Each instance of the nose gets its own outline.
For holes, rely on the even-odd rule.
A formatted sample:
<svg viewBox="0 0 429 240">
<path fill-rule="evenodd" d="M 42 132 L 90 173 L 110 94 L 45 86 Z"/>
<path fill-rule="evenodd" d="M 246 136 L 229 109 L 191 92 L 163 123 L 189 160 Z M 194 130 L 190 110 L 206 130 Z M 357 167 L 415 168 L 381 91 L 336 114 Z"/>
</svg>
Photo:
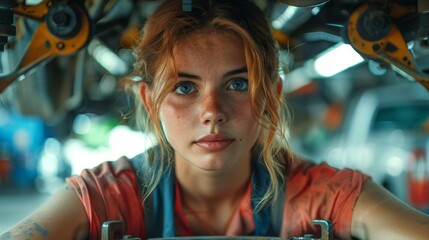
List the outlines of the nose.
<svg viewBox="0 0 429 240">
<path fill-rule="evenodd" d="M 226 117 L 224 106 L 221 96 L 219 96 L 216 92 L 212 92 L 203 97 L 202 103 L 201 122 L 204 124 L 214 125 L 223 123 L 227 120 Z"/>
</svg>

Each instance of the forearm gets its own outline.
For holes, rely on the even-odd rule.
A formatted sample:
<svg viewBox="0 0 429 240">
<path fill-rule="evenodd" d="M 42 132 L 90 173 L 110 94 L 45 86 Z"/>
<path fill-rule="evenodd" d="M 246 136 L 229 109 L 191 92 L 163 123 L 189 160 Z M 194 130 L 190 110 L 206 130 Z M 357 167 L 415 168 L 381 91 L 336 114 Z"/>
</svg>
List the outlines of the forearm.
<svg viewBox="0 0 429 240">
<path fill-rule="evenodd" d="M 88 225 L 86 214 L 80 201 L 77 195 L 71 187 L 66 184 L 62 189 L 61 189 L 44 204 L 30 215 L 5 232 L 0 235 L 0 240 L 21 239 L 41 239 L 45 240 L 54 239 L 87 239 Z"/>
<path fill-rule="evenodd" d="M 47 240 L 51 239 L 55 240 L 60 239 L 87 239 L 87 232 L 83 228 L 75 230 L 64 228 L 62 228 L 62 231 L 57 231 L 59 230 L 53 231 L 48 229 L 44 227 L 35 221 L 30 219 L 26 219 L 18 224 L 12 228 L 1 234 L 0 235 L 0 240 L 17 240 L 28 239 Z"/>
<path fill-rule="evenodd" d="M 21 239 L 54 239 L 50 237 L 53 234 L 34 220 L 30 219 L 25 219 L 10 229 L 0 235 L 0 240 Z"/>
<path fill-rule="evenodd" d="M 361 195 L 357 201 L 353 215 L 352 231 L 352 235 L 360 239 L 411 239 L 415 240 L 422 239 L 429 239 L 429 216 L 410 207 L 400 201 L 384 189 L 371 181 L 365 184 Z"/>
</svg>

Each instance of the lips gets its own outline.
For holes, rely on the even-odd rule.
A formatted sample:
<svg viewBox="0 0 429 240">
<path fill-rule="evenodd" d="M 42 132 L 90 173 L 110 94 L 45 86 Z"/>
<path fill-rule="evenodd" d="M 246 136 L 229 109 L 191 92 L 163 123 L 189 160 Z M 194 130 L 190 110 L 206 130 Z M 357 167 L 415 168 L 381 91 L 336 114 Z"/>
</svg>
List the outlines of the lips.
<svg viewBox="0 0 429 240">
<path fill-rule="evenodd" d="M 222 134 L 212 134 L 205 136 L 196 141 L 195 142 L 196 145 L 207 151 L 213 152 L 220 151 L 228 147 L 234 140 L 234 139 Z"/>
</svg>

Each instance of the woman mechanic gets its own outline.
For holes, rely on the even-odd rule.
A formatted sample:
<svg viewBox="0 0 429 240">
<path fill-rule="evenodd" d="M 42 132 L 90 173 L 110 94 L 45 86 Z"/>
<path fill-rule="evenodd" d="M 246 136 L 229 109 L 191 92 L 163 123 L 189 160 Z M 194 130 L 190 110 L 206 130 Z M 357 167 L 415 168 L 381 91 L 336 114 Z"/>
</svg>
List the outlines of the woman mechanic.
<svg viewBox="0 0 429 240">
<path fill-rule="evenodd" d="M 193 0 L 190 11 L 184 11 L 181 0 L 165 1 L 148 20 L 136 48 L 136 75 L 142 80 L 128 84 L 127 89 L 136 96 L 136 117 L 143 130 L 153 132 L 157 140 L 157 146 L 132 159 L 122 158 L 116 161 L 104 163 L 93 169 L 84 170 L 81 175 L 68 178 L 65 186 L 35 212 L 1 235 L 0 239 L 100 239 L 102 223 L 116 220 L 124 222 L 124 234 L 141 238 L 183 236 L 279 236 L 285 238 L 307 234 L 317 235 L 319 231 L 311 220 L 324 219 L 332 223 L 334 237 L 344 239 L 429 239 L 429 217 L 401 202 L 384 189 L 376 184 L 366 175 L 350 169 L 337 170 L 325 164 L 314 164 L 293 156 L 286 141 L 286 111 L 279 72 L 278 50 L 263 12 L 249 0 Z"/>
</svg>

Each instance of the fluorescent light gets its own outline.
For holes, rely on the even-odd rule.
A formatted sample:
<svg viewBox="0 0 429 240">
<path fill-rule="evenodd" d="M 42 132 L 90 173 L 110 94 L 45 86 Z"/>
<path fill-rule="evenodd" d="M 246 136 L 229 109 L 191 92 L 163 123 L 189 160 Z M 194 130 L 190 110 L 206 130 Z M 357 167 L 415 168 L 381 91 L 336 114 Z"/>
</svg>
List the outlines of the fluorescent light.
<svg viewBox="0 0 429 240">
<path fill-rule="evenodd" d="M 43 0 L 26 0 L 25 3 L 27 5 L 31 5 L 29 6 L 34 5 L 32 6 L 36 5 L 41 4 Z"/>
<path fill-rule="evenodd" d="M 287 74 L 280 74 L 280 75 L 283 80 L 283 90 L 286 92 L 291 92 L 296 90 L 310 83 L 311 83 L 311 81 L 307 74 L 309 72 L 304 68 L 299 68 Z"/>
<path fill-rule="evenodd" d="M 349 44 L 340 43 L 329 49 L 321 54 L 314 62 L 314 71 L 321 76 L 325 77 L 329 77 L 334 75 L 351 67 L 360 63 L 364 60 Z"/>
<path fill-rule="evenodd" d="M 298 12 L 299 8 L 297 7 L 292 6 L 288 6 L 281 15 L 274 20 L 272 22 L 273 27 L 277 29 L 279 29 L 283 27 L 287 22 L 291 20 L 294 15 Z"/>
<path fill-rule="evenodd" d="M 100 41 L 94 38 L 90 43 L 88 47 L 88 51 L 91 56 L 105 69 L 110 73 L 115 76 L 119 76 L 124 75 L 128 72 L 128 67 L 124 60 L 123 61 L 120 57 L 107 47 Z"/>
</svg>

